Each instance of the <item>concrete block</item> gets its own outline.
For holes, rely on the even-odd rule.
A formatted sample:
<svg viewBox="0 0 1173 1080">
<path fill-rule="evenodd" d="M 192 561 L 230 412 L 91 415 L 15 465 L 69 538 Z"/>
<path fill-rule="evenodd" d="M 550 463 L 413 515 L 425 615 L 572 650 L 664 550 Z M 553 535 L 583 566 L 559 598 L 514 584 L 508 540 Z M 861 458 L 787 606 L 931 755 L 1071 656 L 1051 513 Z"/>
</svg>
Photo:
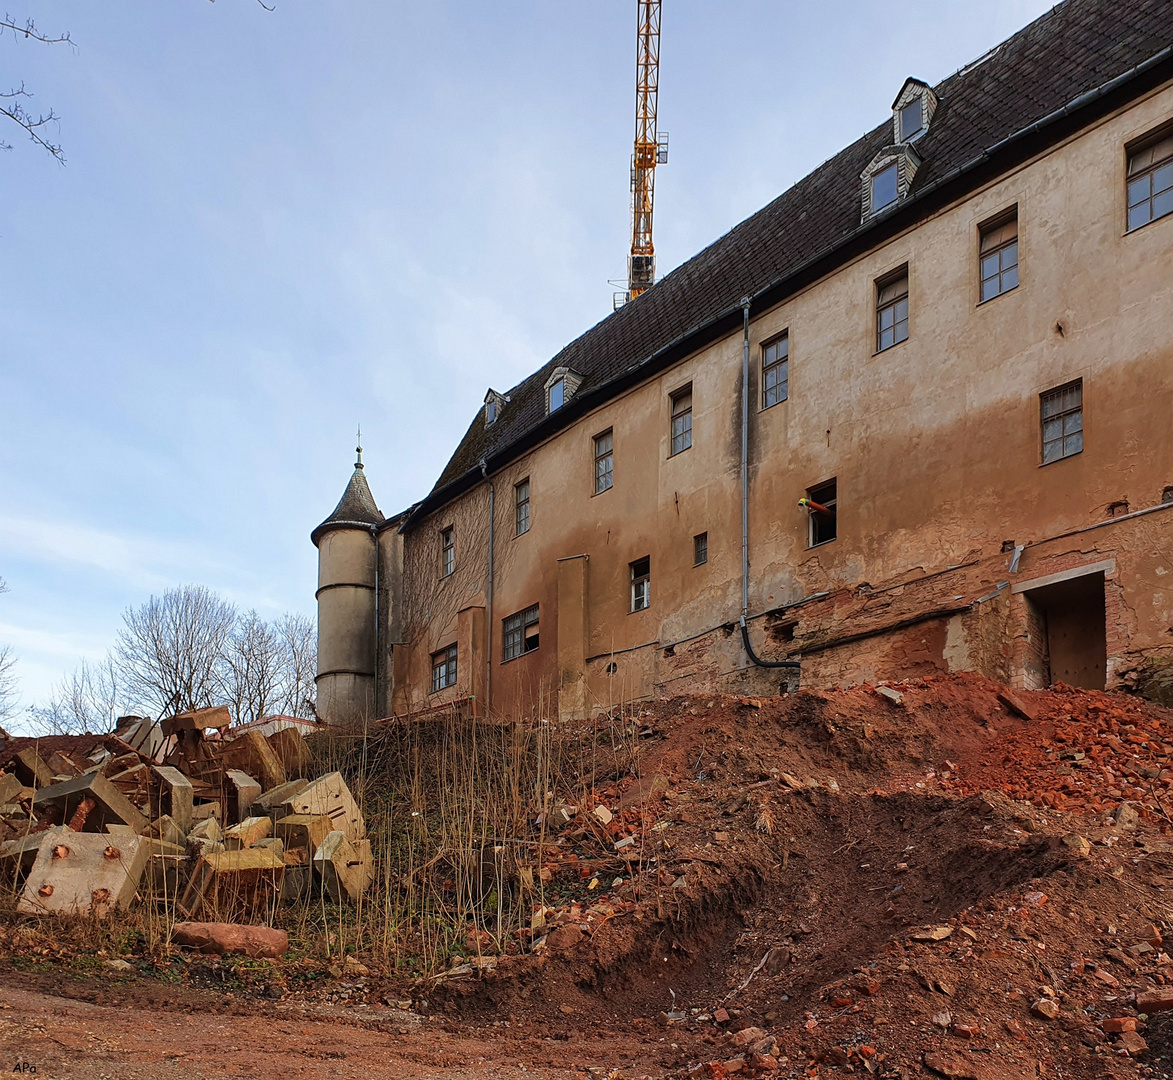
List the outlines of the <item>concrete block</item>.
<svg viewBox="0 0 1173 1080">
<path fill-rule="evenodd" d="M 223 834 L 218 822 L 215 818 L 209 817 L 198 823 L 189 831 L 188 838 L 203 839 L 218 841 L 223 840 Z"/>
<path fill-rule="evenodd" d="M 23 876 L 34 864 L 44 833 L 40 832 L 12 839 L 0 845 L 0 865 L 7 881 L 13 880 L 14 875 Z"/>
<path fill-rule="evenodd" d="M 175 899 L 179 897 L 186 881 L 191 860 L 186 854 L 178 855 L 163 855 L 151 854 L 144 877 L 144 884 L 154 898 L 165 899 Z"/>
<path fill-rule="evenodd" d="M 311 777 L 313 770 L 313 756 L 300 730 L 294 727 L 290 727 L 274 732 L 267 739 L 268 744 L 281 762 L 287 777 Z"/>
<path fill-rule="evenodd" d="M 348 839 L 355 841 L 365 838 L 365 822 L 340 772 L 334 772 L 316 779 L 286 802 L 292 815 L 324 815 L 330 818 L 334 829 L 345 833 Z"/>
<path fill-rule="evenodd" d="M 327 815 L 294 814 L 278 819 L 275 825 L 274 834 L 282 840 L 286 849 L 305 849 L 309 853 L 307 857 L 312 858 L 327 835 L 334 830 L 332 821 Z"/>
<path fill-rule="evenodd" d="M 38 792 L 34 800 L 34 809 L 41 811 L 51 809 L 60 814 L 60 822 L 86 832 L 101 832 L 109 822 L 129 824 L 140 834 L 145 833 L 149 825 L 147 818 L 106 778 L 95 772 L 53 785 Z"/>
<path fill-rule="evenodd" d="M 118 719 L 116 733 L 121 740 L 148 758 L 157 759 L 160 751 L 163 747 L 165 740 L 161 727 L 148 717 L 127 716 Z"/>
<path fill-rule="evenodd" d="M 35 746 L 28 746 L 17 753 L 11 763 L 16 773 L 24 785 L 39 788 L 51 786 L 55 781 L 53 772 L 41 757 Z"/>
<path fill-rule="evenodd" d="M 246 819 L 224 831 L 224 841 L 226 849 L 230 851 L 253 847 L 260 840 L 270 835 L 273 824 L 272 819 L 266 816 L 260 817 L 253 816 Z"/>
<path fill-rule="evenodd" d="M 291 798 L 306 788 L 309 782 L 301 777 L 286 782 L 265 792 L 253 802 L 253 813 L 265 813 L 275 817 L 282 816 L 284 804 Z"/>
<path fill-rule="evenodd" d="M 24 786 L 15 774 L 5 772 L 0 774 L 0 804 L 8 804 L 17 802 Z"/>
<path fill-rule="evenodd" d="M 159 815 L 168 815 L 179 829 L 186 833 L 191 828 L 194 803 L 192 785 L 189 779 L 176 768 L 168 766 L 154 766 L 153 771 L 159 782 L 158 811 Z"/>
<path fill-rule="evenodd" d="M 71 778 L 83 772 L 73 761 L 60 751 L 54 751 L 49 757 L 46 763 L 56 777 Z"/>
<path fill-rule="evenodd" d="M 231 723 L 231 715 L 227 706 L 215 706 L 172 716 L 161 721 L 159 725 L 164 736 L 168 736 L 183 731 L 202 731 L 215 728 L 227 728 Z"/>
<path fill-rule="evenodd" d="M 182 917 L 189 919 L 202 910 L 210 911 L 220 918 L 229 918 L 238 915 L 251 916 L 276 904 L 285 868 L 284 860 L 272 852 L 261 849 L 244 849 L 207 854 L 199 859 L 177 908 Z"/>
<path fill-rule="evenodd" d="M 372 875 L 371 841 L 364 839 L 352 842 L 341 830 L 331 831 L 323 841 L 313 859 L 314 869 L 328 895 L 336 902 L 341 902 L 345 897 L 355 901 L 364 893 L 370 883 Z"/>
<path fill-rule="evenodd" d="M 164 814 L 151 823 L 148 835 L 180 846 L 186 843 L 187 833 L 181 829 L 170 815 Z"/>
<path fill-rule="evenodd" d="M 261 785 L 249 775 L 239 770 L 231 769 L 226 772 L 226 786 L 228 793 L 228 811 L 230 820 L 238 822 L 250 817 L 252 804 L 262 791 Z"/>
<path fill-rule="evenodd" d="M 222 809 L 219 802 L 201 802 L 193 805 L 192 816 L 193 823 L 197 823 L 204 820 L 211 818 L 219 822 L 222 817 Z"/>
<path fill-rule="evenodd" d="M 114 836 L 92 833 L 78 833 L 64 827 L 56 827 L 44 833 L 37 857 L 26 881 L 16 910 L 23 913 L 92 915 L 101 919 L 115 910 L 125 910 L 134 898 L 145 869 L 149 851 L 139 836 Z"/>
<path fill-rule="evenodd" d="M 304 902 L 312 896 L 314 879 L 311 867 L 308 863 L 292 864 L 286 864 L 281 890 L 281 899 L 283 903 L 292 904 Z"/>
<path fill-rule="evenodd" d="M 259 849 L 267 850 L 273 852 L 284 861 L 284 845 L 281 839 L 274 837 L 266 837 L 257 841 L 253 846 Z"/>
</svg>

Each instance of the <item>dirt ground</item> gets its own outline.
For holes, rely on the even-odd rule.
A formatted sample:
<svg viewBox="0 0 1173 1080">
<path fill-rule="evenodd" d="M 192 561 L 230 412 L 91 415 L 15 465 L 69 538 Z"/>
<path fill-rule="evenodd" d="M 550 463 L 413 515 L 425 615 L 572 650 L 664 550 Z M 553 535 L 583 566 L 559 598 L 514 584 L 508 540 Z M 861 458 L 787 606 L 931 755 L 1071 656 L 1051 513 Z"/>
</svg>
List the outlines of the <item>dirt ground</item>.
<svg viewBox="0 0 1173 1080">
<path fill-rule="evenodd" d="M 866 1075 L 974 1080 L 1095 1079 L 1169 1075 L 1173 1038 L 1173 817 L 1173 713 L 1133 697 L 1065 689 L 1014 695 L 984 678 L 957 676 L 769 699 L 698 697 L 656 703 L 633 719 L 627 763 L 594 776 L 593 799 L 612 813 L 595 816 L 590 801 L 541 852 L 549 894 L 530 928 L 428 983 L 404 981 L 367 960 L 347 969 L 312 970 L 305 961 L 281 960 L 228 991 L 222 964 L 178 957 L 166 971 L 138 956 L 122 971 L 79 972 L 77 951 L 30 921 L 9 917 L 0 928 L 0 1068 L 63 1077 L 335 1076 L 340 1077 L 682 1077 Z"/>
</svg>

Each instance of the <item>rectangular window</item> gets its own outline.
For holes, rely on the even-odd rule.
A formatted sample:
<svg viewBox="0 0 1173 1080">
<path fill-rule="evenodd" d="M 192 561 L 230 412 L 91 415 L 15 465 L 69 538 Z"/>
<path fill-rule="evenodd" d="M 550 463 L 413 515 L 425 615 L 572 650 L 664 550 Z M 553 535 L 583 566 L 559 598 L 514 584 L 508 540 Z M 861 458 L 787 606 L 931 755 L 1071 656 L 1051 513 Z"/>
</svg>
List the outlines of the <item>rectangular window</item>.
<svg viewBox="0 0 1173 1080">
<path fill-rule="evenodd" d="M 432 693 L 456 685 L 457 673 L 457 645 L 454 644 L 432 655 Z"/>
<path fill-rule="evenodd" d="M 762 409 L 768 408 L 788 399 L 788 331 L 778 338 L 762 347 Z"/>
<path fill-rule="evenodd" d="M 530 523 L 530 482 L 528 478 L 515 485 L 515 535 L 519 536 L 529 531 Z"/>
<path fill-rule="evenodd" d="M 692 446 L 692 387 L 690 385 L 671 395 L 671 445 L 670 456 L 684 451 Z"/>
<path fill-rule="evenodd" d="M 1042 439 L 1042 463 L 1046 464 L 1080 453 L 1083 448 L 1082 379 L 1046 392 L 1040 395 Z"/>
<path fill-rule="evenodd" d="M 832 480 L 808 490 L 806 503 L 809 516 L 809 546 L 814 547 L 837 538 L 837 480 Z"/>
<path fill-rule="evenodd" d="M 702 533 L 694 536 L 694 566 L 698 566 L 707 563 L 708 555 L 708 543 L 707 532 Z"/>
<path fill-rule="evenodd" d="M 536 650 L 539 645 L 539 605 L 535 604 L 524 611 L 503 619 L 503 660 L 507 661 Z"/>
<path fill-rule="evenodd" d="M 645 557 L 629 564 L 631 584 L 631 612 L 647 609 L 650 605 L 650 557 Z"/>
<path fill-rule="evenodd" d="M 599 494 L 612 488 L 613 484 L 613 432 L 609 430 L 594 437 L 594 493 Z"/>
<path fill-rule="evenodd" d="M 441 531 L 441 577 L 448 577 L 455 571 L 455 533 L 453 527 L 448 527 Z"/>
<path fill-rule="evenodd" d="M 898 196 L 898 165 L 894 163 L 874 175 L 871 180 L 871 189 L 870 212 L 874 214 L 895 202 Z"/>
<path fill-rule="evenodd" d="M 565 402 L 565 378 L 560 378 L 550 385 L 548 392 L 548 407 L 547 411 L 551 413 L 562 407 Z"/>
<path fill-rule="evenodd" d="M 877 282 L 877 352 L 883 351 L 906 340 L 908 336 L 909 304 L 908 293 L 908 273 L 906 267 L 895 275 Z"/>
<path fill-rule="evenodd" d="M 924 126 L 924 112 L 922 99 L 918 96 L 916 99 L 903 107 L 900 112 L 901 141 L 908 141 L 921 132 Z"/>
<path fill-rule="evenodd" d="M 980 229 L 980 271 L 981 285 L 980 298 L 983 303 L 1018 286 L 1018 232 L 1017 209 L 1010 214 L 1003 216 Z"/>
<path fill-rule="evenodd" d="M 1173 133 L 1166 133 L 1164 136 L 1130 152 L 1128 158 L 1127 188 L 1128 204 L 1128 227 L 1130 231 L 1173 212 Z"/>
</svg>

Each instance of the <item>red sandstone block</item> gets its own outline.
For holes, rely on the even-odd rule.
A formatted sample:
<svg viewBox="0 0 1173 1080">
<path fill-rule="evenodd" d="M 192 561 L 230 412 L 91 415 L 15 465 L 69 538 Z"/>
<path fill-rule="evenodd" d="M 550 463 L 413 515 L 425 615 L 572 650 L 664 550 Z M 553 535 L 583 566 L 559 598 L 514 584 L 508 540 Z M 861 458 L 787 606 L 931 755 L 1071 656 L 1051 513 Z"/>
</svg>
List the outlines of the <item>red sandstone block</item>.
<svg viewBox="0 0 1173 1080">
<path fill-rule="evenodd" d="M 1161 987 L 1137 995 L 1136 1006 L 1139 1012 L 1151 1013 L 1173 1009 L 1173 987 Z"/>
<path fill-rule="evenodd" d="M 1135 1031 L 1137 1026 L 1136 1018 L 1132 1017 L 1123 1017 L 1119 1018 L 1111 1018 L 1104 1021 L 1102 1027 L 1104 1032 L 1108 1034 L 1119 1034 L 1128 1031 Z"/>
</svg>

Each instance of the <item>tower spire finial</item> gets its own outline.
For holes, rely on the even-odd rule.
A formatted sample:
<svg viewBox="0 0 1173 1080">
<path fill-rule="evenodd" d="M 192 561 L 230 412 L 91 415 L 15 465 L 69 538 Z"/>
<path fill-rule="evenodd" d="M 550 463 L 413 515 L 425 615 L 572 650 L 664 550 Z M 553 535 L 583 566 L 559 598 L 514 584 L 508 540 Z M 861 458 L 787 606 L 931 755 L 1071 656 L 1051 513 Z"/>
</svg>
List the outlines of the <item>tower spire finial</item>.
<svg viewBox="0 0 1173 1080">
<path fill-rule="evenodd" d="M 359 425 L 357 432 L 357 440 L 358 444 L 356 448 L 357 458 L 355 466 L 359 470 L 363 469 L 361 437 L 361 425 Z"/>
</svg>

